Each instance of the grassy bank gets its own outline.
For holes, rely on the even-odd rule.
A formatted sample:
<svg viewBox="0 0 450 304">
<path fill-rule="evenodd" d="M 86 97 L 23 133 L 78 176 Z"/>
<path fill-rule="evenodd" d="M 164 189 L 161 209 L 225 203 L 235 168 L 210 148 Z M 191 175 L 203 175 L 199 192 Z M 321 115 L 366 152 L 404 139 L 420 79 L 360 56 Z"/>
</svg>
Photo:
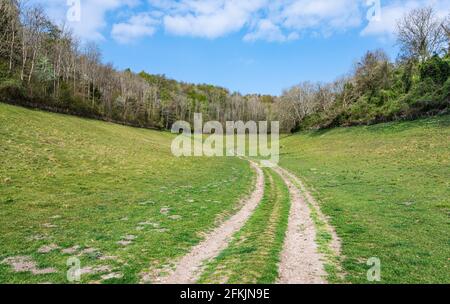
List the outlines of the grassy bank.
<svg viewBox="0 0 450 304">
<path fill-rule="evenodd" d="M 449 282 L 450 234 L 449 220 L 450 204 L 449 182 L 450 178 L 450 115 L 417 121 L 385 124 L 366 127 L 343 128 L 326 131 L 304 133 L 284 138 L 281 142 L 281 165 L 303 178 L 321 204 L 323 211 L 329 216 L 343 242 L 344 268 L 347 274 L 346 281 L 357 283 L 366 283 L 367 261 L 370 257 L 378 257 L 381 261 L 381 283 L 410 283 L 429 282 L 442 283 Z"/>
<path fill-rule="evenodd" d="M 210 229 L 218 218 L 231 213 L 241 197 L 252 189 L 253 174 L 247 162 L 234 158 L 174 158 L 170 151 L 172 134 L 126 127 L 107 123 L 62 115 L 29 110 L 0 103 L 0 218 L 0 277 L 0 282 L 16 283 L 67 282 L 66 273 L 69 268 L 66 264 L 68 258 L 74 256 L 80 259 L 83 271 L 82 282 L 139 282 L 141 274 L 187 252 L 190 247 L 201 239 L 200 232 Z M 28 271 L 15 272 L 12 267 L 14 263 Z M 36 274 L 47 268 L 52 272 L 47 274 Z"/>
</svg>

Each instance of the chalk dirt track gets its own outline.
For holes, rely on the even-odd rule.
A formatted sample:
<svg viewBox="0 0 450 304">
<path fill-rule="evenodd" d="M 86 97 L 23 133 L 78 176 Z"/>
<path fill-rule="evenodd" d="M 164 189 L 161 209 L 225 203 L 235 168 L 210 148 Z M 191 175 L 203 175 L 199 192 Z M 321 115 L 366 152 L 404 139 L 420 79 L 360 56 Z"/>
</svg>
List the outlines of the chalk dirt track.
<svg viewBox="0 0 450 304">
<path fill-rule="evenodd" d="M 191 284 L 196 283 L 203 268 L 203 263 L 219 255 L 220 252 L 226 248 L 234 233 L 240 230 L 244 225 L 263 198 L 264 190 L 264 174 L 260 167 L 253 162 L 250 162 L 251 166 L 256 173 L 256 184 L 253 192 L 248 199 L 246 199 L 242 207 L 238 212 L 215 229 L 205 237 L 204 241 L 197 245 L 186 255 L 176 262 L 174 271 L 169 271 L 169 275 L 157 278 L 153 283 L 170 284 Z"/>
<path fill-rule="evenodd" d="M 318 205 L 297 177 L 280 167 L 272 168 L 283 180 L 289 189 L 291 205 L 288 222 L 288 226 L 280 259 L 278 284 L 327 284 L 326 273 L 324 269 L 324 262 L 325 258 L 318 250 L 316 239 L 317 232 L 311 214 L 310 207 L 315 209 L 321 219 L 327 222 Z M 218 256 L 228 245 L 233 235 L 243 227 L 263 198 L 264 192 L 264 174 L 261 168 L 254 162 L 249 160 L 251 167 L 256 173 L 256 181 L 255 188 L 251 195 L 244 201 L 243 206 L 238 212 L 208 234 L 202 242 L 192 248 L 190 252 L 175 262 L 175 266 L 169 269 L 165 269 L 165 275 L 151 274 L 145 274 L 142 282 L 147 282 L 151 279 L 151 283 L 162 284 L 195 284 L 199 278 L 206 262 Z M 337 256 L 340 252 L 340 241 L 333 228 L 326 223 L 332 237 L 331 248 Z"/>
</svg>

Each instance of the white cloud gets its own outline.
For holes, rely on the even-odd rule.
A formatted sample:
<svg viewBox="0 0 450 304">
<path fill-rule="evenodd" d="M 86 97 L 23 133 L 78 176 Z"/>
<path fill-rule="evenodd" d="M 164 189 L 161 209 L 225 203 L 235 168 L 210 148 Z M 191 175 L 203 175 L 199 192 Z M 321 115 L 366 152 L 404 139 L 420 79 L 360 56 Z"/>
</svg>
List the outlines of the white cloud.
<svg viewBox="0 0 450 304">
<path fill-rule="evenodd" d="M 265 9 L 265 18 L 252 23 L 253 25 L 252 31 L 244 37 L 244 40 L 251 41 L 257 40 L 278 41 L 286 41 L 298 39 L 300 35 L 325 36 L 329 36 L 337 32 L 342 32 L 352 28 L 360 26 L 362 21 L 361 0 L 336 0 L 332 1 L 326 0 L 282 0 L 269 4 Z"/>
<path fill-rule="evenodd" d="M 262 0 L 249 0 L 245 1 L 237 0 L 209 0 L 205 1 L 193 0 L 186 0 L 180 2 L 178 6 L 173 7 L 173 12 L 169 12 L 164 18 L 164 24 L 167 32 L 177 35 L 210 38 L 215 38 L 223 36 L 230 33 L 238 31 L 244 27 L 251 19 L 252 14 L 262 8 L 266 1 Z"/>
<path fill-rule="evenodd" d="M 430 6 L 434 8 L 438 17 L 445 17 L 450 11 L 450 0 L 442 0 L 438 1 L 432 0 L 414 0 L 400 1 L 396 0 L 386 5 L 381 7 L 381 16 L 380 20 L 371 20 L 366 27 L 362 30 L 361 35 L 364 36 L 377 36 L 382 39 L 393 39 L 397 29 L 397 22 L 406 14 L 413 9 Z"/>
<path fill-rule="evenodd" d="M 33 0 L 29 3 L 39 3 L 44 7 L 51 18 L 59 24 L 64 23 L 71 27 L 74 33 L 83 40 L 99 40 L 104 39 L 102 32 L 108 25 L 106 18 L 106 13 L 125 7 L 135 7 L 141 0 L 81 0 L 81 17 L 80 21 L 70 22 L 66 18 L 69 7 L 66 0 L 49 0 L 45 1 L 39 0 Z"/>
<path fill-rule="evenodd" d="M 112 36 L 117 42 L 122 43 L 129 43 L 135 41 L 140 38 L 148 36 L 152 36 L 156 31 L 156 27 L 159 23 L 159 19 L 155 19 L 155 16 L 147 13 L 142 13 L 137 15 L 130 18 L 127 22 L 114 24 L 111 32 Z"/>
<path fill-rule="evenodd" d="M 125 43 L 153 35 L 158 29 L 163 28 L 168 34 L 213 39 L 225 36 L 231 33 L 242 31 L 244 41 L 264 40 L 271 42 L 282 42 L 297 39 L 301 36 L 318 36 L 325 37 L 357 28 L 361 30 L 361 36 L 393 37 L 397 20 L 412 8 L 433 5 L 441 16 L 450 12 L 450 0 L 382 0 L 381 21 L 366 21 L 366 15 L 372 4 L 379 0 L 201 0 L 81 0 L 82 5 L 81 22 L 69 23 L 75 33 L 84 40 L 96 40 L 104 38 L 102 34 L 112 24 L 111 37 L 120 43 Z M 68 8 L 65 0 L 29 0 L 42 3 L 46 7 L 49 14 L 56 20 L 64 20 Z M 124 17 L 129 18 L 125 21 L 117 21 Z"/>
<path fill-rule="evenodd" d="M 293 1 L 284 7 L 281 13 L 282 18 L 284 18 L 283 25 L 284 27 L 299 30 L 313 29 L 320 32 L 326 33 L 343 31 L 350 28 L 359 26 L 362 20 L 361 5 L 361 1 L 357 0 L 336 0 L 332 1 L 324 0 L 317 0 L 313 1 L 309 0 L 300 0 L 298 1 Z"/>
<path fill-rule="evenodd" d="M 247 41 L 263 40 L 272 41 L 285 41 L 299 38 L 299 32 L 317 32 L 327 35 L 340 31 L 344 31 L 350 28 L 359 26 L 362 21 L 361 4 L 363 0 L 279 0 L 274 2 L 267 0 L 249 0 L 245 1 L 237 0 L 185 0 L 179 1 L 157 0 L 149 0 L 154 7 L 165 10 L 164 25 L 167 32 L 178 35 L 212 38 L 220 37 L 233 32 L 239 31 L 246 27 L 250 30 L 243 38 Z"/>
<path fill-rule="evenodd" d="M 263 19 L 258 22 L 254 31 L 249 33 L 244 36 L 244 40 L 247 41 L 265 40 L 269 42 L 282 42 L 290 40 L 294 40 L 299 38 L 298 34 L 294 32 L 288 34 L 284 34 L 280 27 L 272 22 L 272 21 L 267 19 Z"/>
</svg>

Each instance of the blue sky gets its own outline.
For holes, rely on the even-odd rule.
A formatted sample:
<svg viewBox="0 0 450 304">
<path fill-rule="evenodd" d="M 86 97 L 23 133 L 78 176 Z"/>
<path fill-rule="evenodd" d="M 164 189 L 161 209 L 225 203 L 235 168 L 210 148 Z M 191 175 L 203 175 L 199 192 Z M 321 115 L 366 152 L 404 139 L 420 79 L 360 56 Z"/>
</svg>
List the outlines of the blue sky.
<svg viewBox="0 0 450 304">
<path fill-rule="evenodd" d="M 187 82 L 216 84 L 243 93 L 281 94 L 282 90 L 303 81 L 330 81 L 350 71 L 354 62 L 370 49 L 384 48 L 394 60 L 397 52 L 395 44 L 395 24 L 398 19 L 411 9 L 426 6 L 433 6 L 438 16 L 444 16 L 450 12 L 450 0 L 380 0 L 281 0 L 277 1 L 259 0 L 53 0 L 45 1 L 34 0 L 41 3 L 55 22 L 66 22 L 82 41 L 96 41 L 103 52 L 103 61 L 112 63 L 119 69 L 130 68 L 137 72 L 144 70 L 150 73 L 164 74 L 171 78 Z"/>
</svg>

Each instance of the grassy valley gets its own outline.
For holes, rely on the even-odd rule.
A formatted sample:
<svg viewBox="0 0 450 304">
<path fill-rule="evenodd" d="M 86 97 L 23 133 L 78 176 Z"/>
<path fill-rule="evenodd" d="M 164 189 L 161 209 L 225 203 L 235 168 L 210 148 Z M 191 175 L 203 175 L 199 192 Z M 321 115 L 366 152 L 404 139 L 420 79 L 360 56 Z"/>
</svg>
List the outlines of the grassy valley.
<svg viewBox="0 0 450 304">
<path fill-rule="evenodd" d="M 0 148 L 2 156 L 0 174 L 0 233 L 0 282 L 19 283 L 66 283 L 69 257 L 80 258 L 83 283 L 124 283 L 153 282 L 152 273 L 163 273 L 176 260 L 205 238 L 206 233 L 237 211 L 240 200 L 252 191 L 255 175 L 246 161 L 236 158 L 175 158 L 169 150 L 173 134 L 25 109 L 0 103 Z M 283 137 L 281 141 L 281 166 L 302 179 L 318 202 L 342 241 L 342 254 L 339 261 L 344 276 L 337 275 L 335 267 L 327 268 L 329 282 L 367 283 L 367 260 L 372 257 L 380 258 L 382 272 L 381 283 L 449 282 L 448 259 L 450 255 L 449 222 L 450 116 L 441 116 L 422 120 L 308 132 Z M 288 190 L 279 175 L 266 168 L 264 197 L 243 228 L 234 235 L 228 247 L 215 258 L 207 262 L 198 282 L 272 283 L 277 281 L 280 252 L 286 231 L 290 203 Z M 323 251 L 328 237 L 321 227 L 317 227 L 319 250 Z"/>
</svg>

